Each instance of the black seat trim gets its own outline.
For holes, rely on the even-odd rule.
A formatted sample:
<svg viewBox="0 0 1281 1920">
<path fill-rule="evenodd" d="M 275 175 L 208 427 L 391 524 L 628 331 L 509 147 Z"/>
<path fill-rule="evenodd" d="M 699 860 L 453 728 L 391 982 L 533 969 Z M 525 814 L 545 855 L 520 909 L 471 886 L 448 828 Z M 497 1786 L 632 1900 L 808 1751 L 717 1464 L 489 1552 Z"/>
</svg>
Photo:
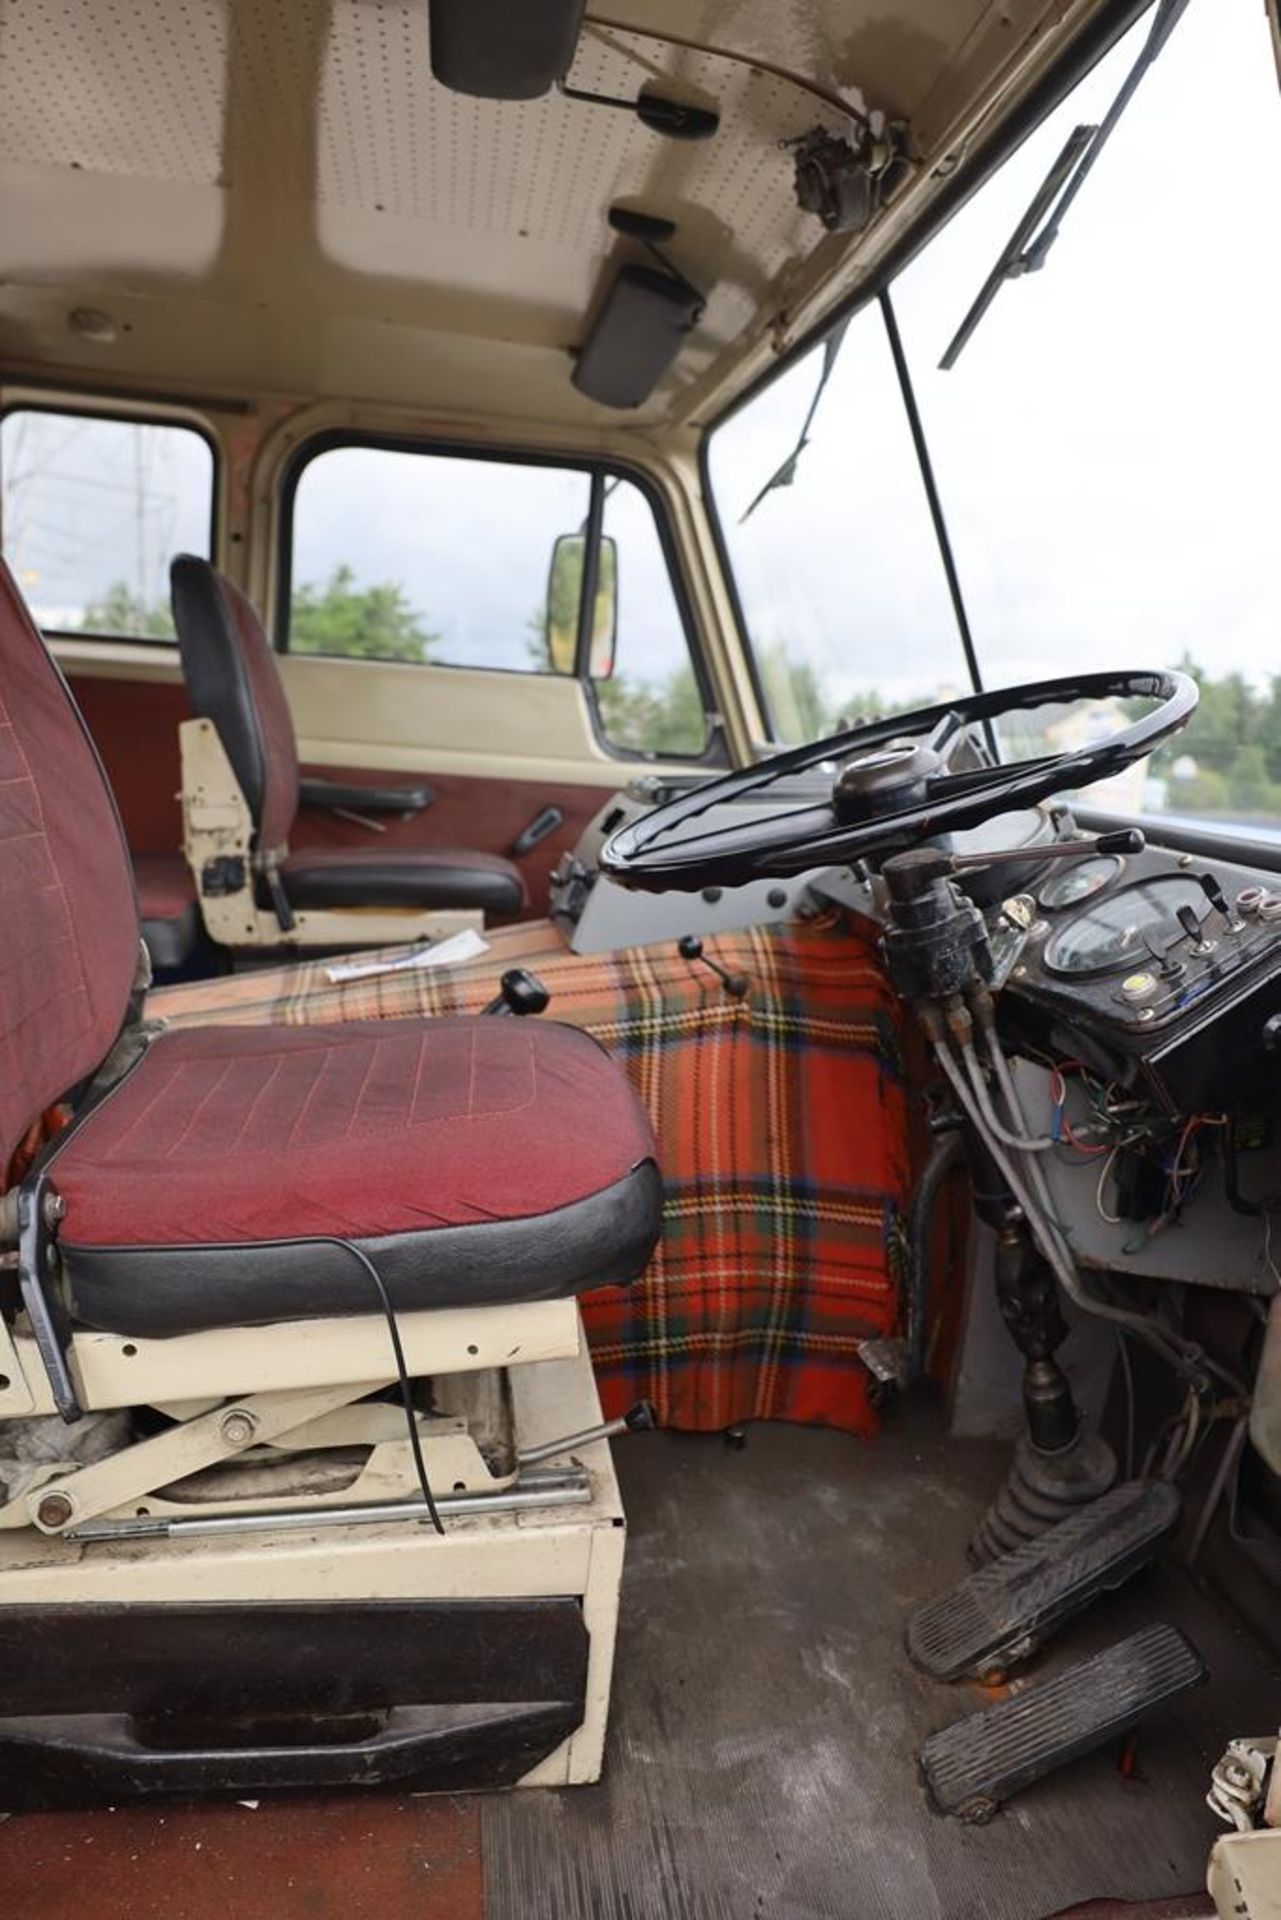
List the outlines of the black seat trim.
<svg viewBox="0 0 1281 1920">
<path fill-rule="evenodd" d="M 496 864 L 432 863 L 428 855 L 398 861 L 395 855 L 372 854 L 365 860 L 327 863 L 323 853 L 304 852 L 294 855 L 281 874 L 290 904 L 297 909 L 406 907 L 472 909 L 498 915 L 517 914 L 524 904 L 523 884 L 518 873 Z"/>
<path fill-rule="evenodd" d="M 610 1186 L 571 1205 L 540 1215 L 353 1240 L 376 1267 L 398 1312 L 488 1306 L 568 1297 L 597 1286 L 630 1283 L 642 1274 L 661 1229 L 662 1181 L 656 1164 L 647 1158 Z M 319 1238 L 239 1244 L 88 1247 L 59 1243 L 75 1319 L 98 1330 L 143 1337 L 164 1337 L 219 1328 L 375 1313 L 379 1302 L 364 1269 L 342 1247 Z"/>
</svg>

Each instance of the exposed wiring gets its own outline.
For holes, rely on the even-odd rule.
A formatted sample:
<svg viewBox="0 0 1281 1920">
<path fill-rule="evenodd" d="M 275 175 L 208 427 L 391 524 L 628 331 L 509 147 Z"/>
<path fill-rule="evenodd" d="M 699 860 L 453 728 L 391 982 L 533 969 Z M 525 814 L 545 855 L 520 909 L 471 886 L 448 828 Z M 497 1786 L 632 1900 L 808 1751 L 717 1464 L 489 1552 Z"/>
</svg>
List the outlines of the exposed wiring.
<svg viewBox="0 0 1281 1920">
<path fill-rule="evenodd" d="M 1022 1152 L 1046 1152 L 1058 1144 L 1053 1136 L 1029 1136 L 1026 1132 L 1020 1133 L 1011 1132 L 1004 1127 L 995 1113 L 980 1063 L 972 1043 L 967 1041 L 963 1044 L 961 1052 L 974 1094 L 990 1130 L 1002 1144 Z"/>
<path fill-rule="evenodd" d="M 1120 1215 L 1107 1211 L 1104 1202 L 1104 1192 L 1108 1178 L 1112 1171 L 1117 1156 L 1121 1149 L 1118 1145 L 1112 1147 L 1102 1165 L 1095 1191 L 1095 1206 L 1100 1218 L 1109 1225 L 1118 1226 L 1122 1224 Z"/>
<path fill-rule="evenodd" d="M 395 1311 L 381 1276 L 371 1259 L 353 1242 L 334 1236 L 315 1236 L 308 1244 L 328 1245 L 343 1249 L 359 1262 L 374 1285 L 388 1327 L 412 1456 L 419 1485 L 430 1522 L 439 1535 L 445 1531 L 429 1482 L 418 1429 L 417 1414 L 413 1403 L 411 1382 L 406 1363 Z"/>
<path fill-rule="evenodd" d="M 1111 1304 L 1088 1292 L 1079 1276 L 1063 1229 L 1056 1219 L 1039 1159 L 1030 1156 L 1022 1162 L 1028 1180 L 1016 1168 L 1007 1149 L 987 1124 L 983 1107 L 941 1036 L 932 1040 L 932 1048 L 961 1105 L 968 1114 L 1003 1179 L 1022 1210 L 1037 1243 L 1066 1294 L 1081 1311 L 1128 1328 L 1156 1349 L 1176 1371 L 1199 1379 L 1208 1368 L 1240 1392 L 1241 1383 L 1200 1348 L 1159 1323 L 1153 1316 Z M 999 1082 L 1009 1103 L 1011 1120 L 1026 1126 L 1026 1119 L 993 1025 L 984 1032 Z M 1036 1199 L 1030 1190 L 1029 1181 L 1036 1187 Z"/>
</svg>

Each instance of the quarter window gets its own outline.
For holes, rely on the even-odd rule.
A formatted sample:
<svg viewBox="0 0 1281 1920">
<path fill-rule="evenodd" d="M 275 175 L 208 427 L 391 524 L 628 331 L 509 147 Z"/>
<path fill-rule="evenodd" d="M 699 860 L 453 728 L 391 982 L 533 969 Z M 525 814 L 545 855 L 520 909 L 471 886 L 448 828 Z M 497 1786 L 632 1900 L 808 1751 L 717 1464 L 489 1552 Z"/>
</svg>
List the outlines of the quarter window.
<svg viewBox="0 0 1281 1920">
<path fill-rule="evenodd" d="M 211 555 L 215 472 L 212 448 L 198 431 L 172 422 L 143 422 L 24 407 L 8 412 L 0 424 L 0 538 L 3 553 L 39 623 L 47 630 L 146 640 L 174 639 L 168 580 L 170 562 L 177 552 Z"/>
</svg>

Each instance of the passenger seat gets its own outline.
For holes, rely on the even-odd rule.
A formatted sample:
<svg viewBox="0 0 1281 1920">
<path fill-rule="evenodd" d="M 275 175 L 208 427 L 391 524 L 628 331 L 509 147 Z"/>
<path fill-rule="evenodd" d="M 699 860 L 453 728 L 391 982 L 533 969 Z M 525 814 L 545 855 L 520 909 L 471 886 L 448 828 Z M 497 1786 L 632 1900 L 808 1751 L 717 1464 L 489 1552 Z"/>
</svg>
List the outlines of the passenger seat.
<svg viewBox="0 0 1281 1920">
<path fill-rule="evenodd" d="M 381 847 L 292 849 L 290 842 L 300 802 L 301 784 L 292 719 L 274 651 L 249 600 L 204 559 L 181 554 L 171 567 L 173 613 L 192 714 L 213 723 L 253 818 L 256 854 L 272 854 L 291 908 L 470 910 L 501 919 L 517 916 L 526 901 L 523 877 L 508 859 L 479 851 L 431 847 L 385 850 Z"/>
</svg>

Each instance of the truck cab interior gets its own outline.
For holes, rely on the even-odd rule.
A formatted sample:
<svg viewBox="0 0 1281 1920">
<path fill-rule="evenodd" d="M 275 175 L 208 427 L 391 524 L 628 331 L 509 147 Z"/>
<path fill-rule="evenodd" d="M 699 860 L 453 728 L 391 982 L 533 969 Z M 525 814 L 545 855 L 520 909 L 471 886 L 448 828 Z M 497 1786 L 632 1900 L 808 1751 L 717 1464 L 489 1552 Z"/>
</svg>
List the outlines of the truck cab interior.
<svg viewBox="0 0 1281 1920">
<path fill-rule="evenodd" d="M 1276 619 L 1281 26 L 1272 0 L 612 0 L 5 0 L 0 20 L 0 886 L 0 1884 L 14 1913 L 418 1920 L 846 1920 L 846 1916 L 1258 1920 L 1281 1913 L 1281 1265 L 1281 676 Z"/>
</svg>

